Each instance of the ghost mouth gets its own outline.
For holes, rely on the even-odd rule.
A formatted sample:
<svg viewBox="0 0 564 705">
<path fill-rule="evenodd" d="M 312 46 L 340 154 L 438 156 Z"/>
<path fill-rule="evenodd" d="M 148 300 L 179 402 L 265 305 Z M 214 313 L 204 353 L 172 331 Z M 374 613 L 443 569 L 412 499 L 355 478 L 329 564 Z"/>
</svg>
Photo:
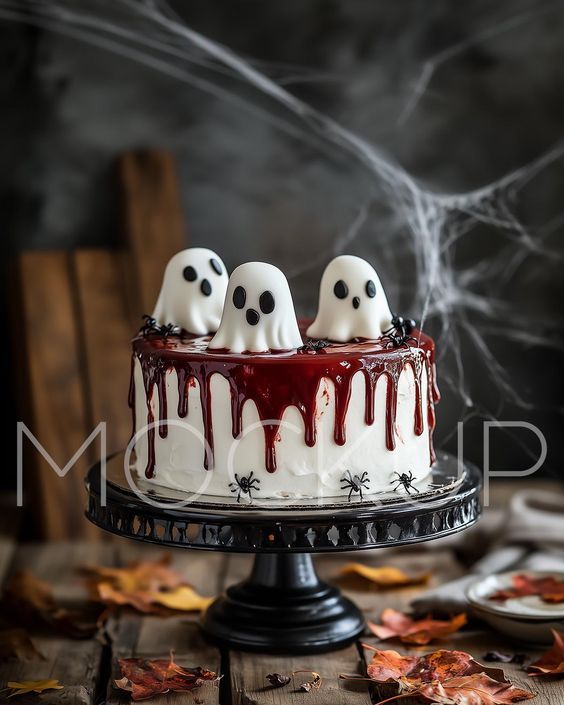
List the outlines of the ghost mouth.
<svg viewBox="0 0 564 705">
<path fill-rule="evenodd" d="M 204 296 L 210 296 L 212 292 L 212 288 L 210 283 L 209 280 L 204 278 L 201 283 L 200 287 L 201 291 Z"/>
<path fill-rule="evenodd" d="M 358 296 L 354 296 L 352 300 L 352 304 L 354 309 L 358 309 L 360 305 L 360 299 Z"/>
<path fill-rule="evenodd" d="M 260 319 L 260 315 L 256 310 L 251 308 L 246 311 L 246 319 L 248 324 L 251 325 L 257 325 Z"/>
</svg>

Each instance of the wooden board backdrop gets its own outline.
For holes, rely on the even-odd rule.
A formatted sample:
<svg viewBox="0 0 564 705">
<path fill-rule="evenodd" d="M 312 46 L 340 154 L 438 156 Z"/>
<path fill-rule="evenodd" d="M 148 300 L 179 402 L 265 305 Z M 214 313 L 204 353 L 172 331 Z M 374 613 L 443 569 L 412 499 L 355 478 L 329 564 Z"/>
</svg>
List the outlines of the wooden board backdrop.
<svg viewBox="0 0 564 705">
<path fill-rule="evenodd" d="M 101 420 L 107 422 L 107 449 L 110 454 L 128 443 L 131 424 L 127 401 L 130 367 L 130 339 L 141 323 L 141 316 L 152 311 L 166 263 L 173 254 L 185 246 L 185 230 L 173 159 L 169 153 L 151 151 L 125 154 L 119 159 L 118 176 L 121 210 L 122 246 L 119 250 L 31 251 L 18 254 L 13 266 L 14 358 L 20 407 L 19 416 L 58 465 L 63 468 Z M 64 478 L 60 478 L 28 440 L 24 438 L 24 505 L 35 522 L 37 536 L 58 539 L 99 536 L 100 532 L 84 519 L 85 496 L 83 478 L 89 464 L 100 457 L 100 444 L 97 439 Z"/>
</svg>

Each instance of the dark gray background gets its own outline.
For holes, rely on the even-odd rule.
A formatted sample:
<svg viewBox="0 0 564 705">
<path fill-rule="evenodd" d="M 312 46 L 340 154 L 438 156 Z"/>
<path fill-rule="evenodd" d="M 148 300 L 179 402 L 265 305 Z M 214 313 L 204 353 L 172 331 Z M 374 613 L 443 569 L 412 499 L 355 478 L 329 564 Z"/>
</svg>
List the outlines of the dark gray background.
<svg viewBox="0 0 564 705">
<path fill-rule="evenodd" d="M 231 268 L 245 260 L 266 259 L 288 272 L 300 315 L 315 311 L 318 278 L 335 245 L 349 230 L 375 191 L 375 181 L 355 160 L 322 142 L 289 136 L 253 113 L 117 53 L 6 18 L 0 27 L 2 123 L 0 196 L 8 250 L 118 244 L 112 171 L 116 153 L 144 146 L 170 148 L 177 156 L 191 243 L 216 248 Z M 296 95 L 370 141 L 428 187 L 441 192 L 467 191 L 490 183 L 546 154 L 564 135 L 564 7 L 561 3 L 473 0 L 465 2 L 411 0 L 395 3 L 379 0 L 199 0 L 174 4 L 189 26 L 252 59 Z M 530 252 L 501 289 L 497 285 L 505 258 L 522 250 L 513 233 L 480 225 L 452 249 L 452 265 L 463 292 L 466 272 L 482 272 L 466 289 L 505 302 L 503 314 L 492 319 L 470 315 L 476 330 L 490 329 L 484 339 L 529 406 L 517 407 L 495 383 L 496 374 L 474 341 L 462 332 L 454 350 L 452 334 L 446 338 L 440 368 L 444 397 L 439 409 L 438 440 L 455 449 L 455 421 L 472 416 L 466 423 L 466 455 L 481 463 L 482 418 L 521 419 L 538 425 L 547 438 L 550 454 L 544 471 L 561 478 L 563 361 L 562 348 L 523 344 L 523 335 L 534 333 L 558 342 L 562 333 L 564 284 L 562 276 L 563 232 L 559 219 L 564 198 L 564 159 L 557 159 L 533 177 L 516 197 L 515 210 L 534 241 L 550 252 Z M 368 257 L 378 268 L 394 308 L 418 316 L 422 313 L 414 292 L 413 255 L 402 224 L 380 193 L 346 250 Z M 248 104 L 299 127 L 299 122 L 243 84 L 178 59 L 174 66 L 233 92 Z M 492 437 L 492 462 L 504 468 L 525 468 L 536 453 L 537 441 L 522 431 L 513 437 L 497 432 Z M 116 3 L 74 3 L 77 8 L 154 37 L 155 28 Z M 405 112 L 422 69 L 431 61 L 436 65 L 428 86 L 412 113 Z M 459 393 L 454 353 L 460 353 L 473 407 L 467 407 Z M 513 327 L 519 341 L 490 333 Z M 427 322 L 429 332 L 441 332 L 440 315 Z M 458 330 L 456 306 L 451 315 L 454 333 Z M 146 45 L 146 56 L 159 56 Z"/>
</svg>

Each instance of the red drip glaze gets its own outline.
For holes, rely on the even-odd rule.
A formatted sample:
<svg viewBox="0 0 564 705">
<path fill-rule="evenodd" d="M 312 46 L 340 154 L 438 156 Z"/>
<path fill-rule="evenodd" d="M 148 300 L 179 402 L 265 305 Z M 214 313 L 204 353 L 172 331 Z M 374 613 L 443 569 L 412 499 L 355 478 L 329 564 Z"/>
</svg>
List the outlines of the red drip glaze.
<svg viewBox="0 0 564 705">
<path fill-rule="evenodd" d="M 188 397 L 189 387 L 191 383 L 191 379 L 185 369 L 180 369 L 177 371 L 178 377 L 178 404 L 177 411 L 179 418 L 186 418 L 188 414 Z"/>
<path fill-rule="evenodd" d="M 159 407 L 159 434 L 161 438 L 166 438 L 168 434 L 168 417 L 167 408 L 168 410 L 166 391 L 166 374 L 162 374 L 157 377 L 156 385 L 158 393 Z"/>
<path fill-rule="evenodd" d="M 213 374 L 220 374 L 229 382 L 231 393 L 232 434 L 234 438 L 241 436 L 243 407 L 247 401 L 252 400 L 264 425 L 265 445 L 265 467 L 270 473 L 276 470 L 276 444 L 283 415 L 288 406 L 298 407 L 304 423 L 304 441 L 309 447 L 316 444 L 316 396 L 323 379 L 332 380 L 335 392 L 335 416 L 334 439 L 338 445 L 346 444 L 346 420 L 353 378 L 358 371 L 365 376 L 365 421 L 369 426 L 374 423 L 375 388 L 381 376 L 387 376 L 385 427 L 386 446 L 390 451 L 395 448 L 398 381 L 401 373 L 408 365 L 412 367 L 415 380 L 414 433 L 423 434 L 421 375 L 425 365 L 428 381 L 427 414 L 430 436 L 434 425 L 434 404 L 439 398 L 435 380 L 434 357 L 434 344 L 431 338 L 419 333 L 419 344 L 396 349 L 387 349 L 382 340 L 332 344 L 317 353 L 292 351 L 283 353 L 247 355 L 206 351 L 207 338 L 184 338 L 138 337 L 133 341 L 134 359 L 138 359 L 141 365 L 147 402 L 147 423 L 153 422 L 152 403 L 154 388 L 158 389 L 159 407 L 159 432 L 162 438 L 167 436 L 166 413 L 166 372 L 176 371 L 179 397 L 178 414 L 182 419 L 188 412 L 188 389 L 197 382 L 199 386 L 206 446 L 203 465 L 208 469 L 213 467 L 213 438 L 210 385 Z M 148 460 L 145 474 L 150 478 L 154 474 L 155 454 L 155 429 L 148 432 Z M 134 406 L 133 372 L 129 406 Z M 431 461 L 435 458 L 430 438 Z"/>
<path fill-rule="evenodd" d="M 136 432 L 136 418 L 135 395 L 135 376 L 134 378 L 136 356 L 133 353 L 131 360 L 131 364 L 130 381 L 128 393 L 128 405 L 132 412 L 132 430 L 131 437 L 133 438 Z"/>
<path fill-rule="evenodd" d="M 387 373 L 387 387 L 386 410 L 385 426 L 386 436 L 386 445 L 387 449 L 393 451 L 395 448 L 395 433 L 396 425 L 397 403 L 398 380 L 393 378 L 395 377 Z"/>
</svg>

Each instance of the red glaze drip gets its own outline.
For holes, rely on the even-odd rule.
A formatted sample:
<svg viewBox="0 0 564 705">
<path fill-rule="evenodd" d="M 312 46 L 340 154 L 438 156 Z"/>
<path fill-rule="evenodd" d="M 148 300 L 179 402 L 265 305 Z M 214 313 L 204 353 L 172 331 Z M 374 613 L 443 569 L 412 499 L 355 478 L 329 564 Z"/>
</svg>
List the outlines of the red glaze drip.
<svg viewBox="0 0 564 705">
<path fill-rule="evenodd" d="M 159 434 L 161 438 L 166 438 L 168 434 L 168 416 L 167 411 L 168 407 L 167 403 L 166 386 L 166 373 L 158 375 L 156 383 L 158 393 L 159 407 Z"/>
<path fill-rule="evenodd" d="M 435 380 L 433 340 L 419 333 L 420 344 L 396 349 L 387 349 L 381 340 L 330 345 L 318 353 L 290 351 L 286 353 L 246 355 L 206 351 L 207 338 L 184 338 L 138 337 L 133 341 L 134 357 L 141 365 L 147 402 L 147 424 L 153 422 L 152 401 L 155 386 L 159 397 L 159 432 L 162 438 L 167 436 L 166 413 L 166 372 L 176 371 L 178 382 L 178 414 L 182 419 L 188 414 L 188 387 L 199 385 L 205 439 L 204 466 L 208 469 L 213 468 L 213 438 L 210 385 L 213 374 L 222 375 L 229 383 L 231 394 L 232 434 L 235 439 L 242 434 L 243 405 L 251 399 L 255 404 L 265 435 L 265 467 L 270 472 L 276 471 L 276 445 L 284 412 L 290 405 L 298 408 L 304 423 L 304 441 L 309 447 L 316 444 L 316 397 L 323 378 L 333 382 L 335 397 L 335 416 L 334 439 L 338 445 L 346 444 L 346 420 L 354 374 L 362 371 L 365 381 L 365 423 L 372 425 L 375 419 L 375 388 L 382 375 L 387 378 L 385 425 L 386 446 L 391 451 L 395 448 L 398 387 L 401 372 L 408 366 L 412 366 L 415 382 L 414 432 L 420 436 L 424 431 L 421 387 L 423 366 L 427 373 L 427 416 L 430 435 L 434 426 L 434 404 L 439 398 Z M 146 470 L 147 477 L 153 476 L 155 460 L 155 429 L 148 432 L 149 455 Z M 134 405 L 134 390 L 130 390 L 130 405 Z M 431 439 L 430 452 L 434 461 L 434 454 Z"/>
<path fill-rule="evenodd" d="M 131 410 L 132 414 L 132 430 L 131 437 L 133 438 L 136 432 L 136 418 L 135 395 L 135 377 L 134 373 L 135 369 L 135 363 L 136 357 L 133 353 L 131 360 L 131 366 L 130 381 L 128 393 L 128 405 Z"/>
<path fill-rule="evenodd" d="M 178 404 L 177 411 L 179 418 L 186 418 L 188 414 L 188 402 L 189 388 L 192 383 L 192 380 L 185 369 L 181 369 L 177 370 L 178 378 Z"/>
</svg>

